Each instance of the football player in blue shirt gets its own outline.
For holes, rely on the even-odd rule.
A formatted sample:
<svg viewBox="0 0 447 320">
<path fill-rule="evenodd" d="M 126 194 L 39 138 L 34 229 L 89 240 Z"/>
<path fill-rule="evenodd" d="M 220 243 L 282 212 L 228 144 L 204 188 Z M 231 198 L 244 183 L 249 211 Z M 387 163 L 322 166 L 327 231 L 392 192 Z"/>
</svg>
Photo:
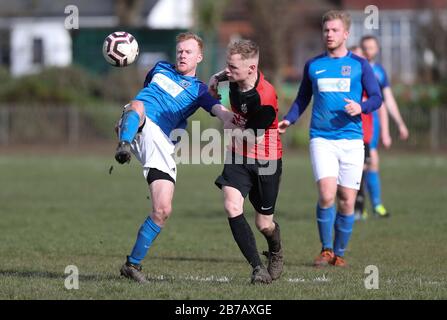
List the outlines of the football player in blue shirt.
<svg viewBox="0 0 447 320">
<path fill-rule="evenodd" d="M 221 105 L 219 101 L 208 93 L 208 87 L 196 78 L 196 68 L 203 58 L 203 43 L 200 37 L 192 33 L 188 32 L 177 35 L 176 56 L 176 65 L 165 62 L 158 62 L 146 77 L 143 88 L 125 109 L 118 125 L 119 142 L 115 156 L 116 160 L 121 164 L 131 161 L 131 151 L 142 164 L 144 175 L 149 185 L 152 202 L 152 212 L 140 227 L 135 244 L 126 262 L 121 268 L 121 275 L 141 283 L 148 282 L 141 268 L 141 262 L 146 255 L 152 243 L 161 231 L 170 215 L 176 177 L 176 164 L 173 157 L 174 151 L 174 144 L 170 136 L 175 129 L 184 129 L 187 124 L 186 119 L 201 107 L 227 124 L 233 120 L 233 113 Z"/>
<path fill-rule="evenodd" d="M 368 34 L 361 39 L 361 46 L 366 58 L 369 62 L 379 83 L 383 96 L 386 108 L 397 125 L 401 139 L 406 140 L 409 135 L 406 125 L 400 114 L 398 106 L 396 102 L 385 71 L 381 65 L 375 61 L 379 51 L 379 46 L 377 38 Z M 366 178 L 366 182 L 372 205 L 374 214 L 379 217 L 389 217 L 389 213 L 383 205 L 381 195 L 381 185 L 379 173 L 379 161 L 378 146 L 380 131 L 384 128 L 376 111 L 373 114 L 373 137 L 370 146 L 370 152 L 371 160 Z M 388 144 L 384 142 L 384 147 L 389 148 L 391 144 L 391 139 Z"/>
<path fill-rule="evenodd" d="M 318 227 L 322 248 L 314 263 L 317 268 L 330 264 L 337 266 L 347 266 L 343 257 L 351 235 L 354 222 L 354 205 L 357 192 L 360 186 L 364 157 L 364 150 L 361 113 L 369 113 L 379 108 L 382 102 L 379 85 L 370 66 L 366 60 L 351 53 L 346 47 L 351 21 L 349 14 L 342 11 L 329 11 L 322 17 L 323 37 L 327 51 L 308 61 L 304 68 L 303 77 L 297 97 L 287 114 L 279 125 L 279 132 L 284 133 L 289 126 L 297 121 L 300 115 L 304 112 L 313 96 L 313 105 L 310 129 L 310 153 L 313 170 L 319 193 L 319 198 L 316 210 Z M 367 93 L 368 99 L 362 102 L 362 91 Z M 338 195 L 338 208 L 335 207 L 335 200 Z M 333 240 L 333 230 L 335 230 L 335 236 Z"/>
</svg>

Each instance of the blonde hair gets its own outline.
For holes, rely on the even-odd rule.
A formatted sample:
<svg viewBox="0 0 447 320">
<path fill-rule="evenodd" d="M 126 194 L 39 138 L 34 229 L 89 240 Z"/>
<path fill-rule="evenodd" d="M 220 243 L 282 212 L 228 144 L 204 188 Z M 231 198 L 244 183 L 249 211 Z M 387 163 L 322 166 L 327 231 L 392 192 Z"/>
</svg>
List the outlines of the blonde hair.
<svg viewBox="0 0 447 320">
<path fill-rule="evenodd" d="M 229 44 L 227 48 L 227 52 L 229 55 L 240 54 L 242 59 L 242 60 L 253 59 L 253 58 L 258 59 L 259 57 L 259 46 L 254 41 L 250 40 L 238 40 Z"/>
<path fill-rule="evenodd" d="M 203 52 L 203 47 L 204 47 L 202 38 L 196 34 L 192 32 L 183 32 L 185 33 L 181 33 L 176 36 L 176 42 L 177 44 L 184 41 L 191 39 L 195 40 L 197 42 L 201 52 Z"/>
<path fill-rule="evenodd" d="M 349 31 L 351 24 L 351 17 L 349 13 L 345 11 L 336 10 L 332 10 L 327 12 L 323 15 L 322 22 L 323 26 L 325 22 L 335 20 L 340 20 L 342 21 L 344 25 L 346 30 Z"/>
</svg>

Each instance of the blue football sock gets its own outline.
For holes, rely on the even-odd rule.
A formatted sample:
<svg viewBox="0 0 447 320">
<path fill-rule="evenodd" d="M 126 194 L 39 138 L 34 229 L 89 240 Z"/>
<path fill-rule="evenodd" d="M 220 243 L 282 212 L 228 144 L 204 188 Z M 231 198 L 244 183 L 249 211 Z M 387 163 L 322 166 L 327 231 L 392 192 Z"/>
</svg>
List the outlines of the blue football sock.
<svg viewBox="0 0 447 320">
<path fill-rule="evenodd" d="M 334 253 L 338 256 L 342 257 L 343 256 L 349 241 L 352 231 L 355 219 L 354 218 L 354 214 L 348 216 L 337 213 L 335 221 L 335 232 L 334 249 Z"/>
<path fill-rule="evenodd" d="M 139 127 L 139 123 L 140 119 L 138 113 L 132 110 L 128 111 L 127 111 L 123 114 L 121 123 L 120 128 L 120 135 L 119 137 L 120 141 L 126 141 L 130 143 L 132 142 L 134 138 L 137 133 Z"/>
<path fill-rule="evenodd" d="M 332 249 L 333 235 L 333 230 L 336 210 L 334 205 L 328 208 L 322 209 L 318 203 L 316 208 L 318 228 L 320 237 L 321 244 L 323 249 Z"/>
<path fill-rule="evenodd" d="M 366 177 L 367 188 L 368 190 L 371 201 L 373 208 L 374 208 L 382 203 L 381 194 L 381 187 L 380 176 L 378 171 L 368 171 Z"/>
<path fill-rule="evenodd" d="M 154 223 L 149 216 L 142 225 L 139 230 L 136 242 L 133 248 L 132 252 L 130 256 L 128 256 L 128 261 L 133 264 L 140 264 L 146 255 L 153 241 L 157 237 L 161 230 L 159 226 Z"/>
</svg>

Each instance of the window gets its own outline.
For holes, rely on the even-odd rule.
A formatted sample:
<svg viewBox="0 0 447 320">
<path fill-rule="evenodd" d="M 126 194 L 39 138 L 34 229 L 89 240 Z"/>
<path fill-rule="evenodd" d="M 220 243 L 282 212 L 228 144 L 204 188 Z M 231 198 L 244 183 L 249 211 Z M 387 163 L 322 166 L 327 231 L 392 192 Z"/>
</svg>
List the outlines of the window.
<svg viewBox="0 0 447 320">
<path fill-rule="evenodd" d="M 351 39 L 349 44 L 358 44 L 362 35 L 370 34 L 374 35 L 378 38 L 381 48 L 379 55 L 377 60 L 384 66 L 390 79 L 394 78 L 410 82 L 414 79 L 416 71 L 413 62 L 415 59 L 415 52 L 411 49 L 414 44 L 415 27 L 413 23 L 414 17 L 411 12 L 407 11 L 387 10 L 381 10 L 380 15 L 379 30 L 371 30 L 365 29 L 363 23 L 365 16 L 363 12 L 358 12 L 353 15 L 353 32 L 352 30 L 353 39 Z"/>
<path fill-rule="evenodd" d="M 42 65 L 44 64 L 43 42 L 43 39 L 41 38 L 34 38 L 33 40 L 32 59 L 33 64 Z"/>
</svg>

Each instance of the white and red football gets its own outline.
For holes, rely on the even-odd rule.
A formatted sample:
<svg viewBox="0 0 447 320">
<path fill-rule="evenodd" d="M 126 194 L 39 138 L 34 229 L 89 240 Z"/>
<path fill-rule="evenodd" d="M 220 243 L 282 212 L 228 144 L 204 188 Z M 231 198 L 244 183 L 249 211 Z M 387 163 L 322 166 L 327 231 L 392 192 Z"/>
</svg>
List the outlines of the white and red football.
<svg viewBox="0 0 447 320">
<path fill-rule="evenodd" d="M 112 65 L 118 67 L 124 67 L 133 63 L 136 59 L 139 53 L 139 49 L 138 44 L 134 36 L 127 32 L 122 31 L 118 31 L 112 33 L 106 37 L 103 46 L 103 55 L 106 61 Z"/>
</svg>

